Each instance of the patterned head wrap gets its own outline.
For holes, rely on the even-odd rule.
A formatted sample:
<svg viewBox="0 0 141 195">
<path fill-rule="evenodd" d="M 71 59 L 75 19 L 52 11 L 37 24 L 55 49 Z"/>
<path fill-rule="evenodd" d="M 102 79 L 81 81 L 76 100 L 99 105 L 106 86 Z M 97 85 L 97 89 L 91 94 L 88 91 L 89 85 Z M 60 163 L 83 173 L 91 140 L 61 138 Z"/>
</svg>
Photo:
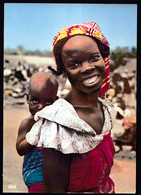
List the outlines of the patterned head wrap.
<svg viewBox="0 0 141 195">
<path fill-rule="evenodd" d="M 73 36 L 78 35 L 86 35 L 91 37 L 95 39 L 97 43 L 102 56 L 105 62 L 105 69 L 106 71 L 105 78 L 104 78 L 102 86 L 99 92 L 99 96 L 103 96 L 110 86 L 110 82 L 109 65 L 109 56 L 110 50 L 108 41 L 106 39 L 101 32 L 100 29 L 96 23 L 92 22 L 88 22 L 86 23 L 82 23 L 66 27 L 59 32 L 54 38 L 53 45 L 53 54 L 55 58 L 57 66 L 57 71 L 58 75 L 61 74 L 62 74 L 63 68 L 64 67 L 61 58 L 61 51 L 63 47 L 67 40 Z"/>
</svg>

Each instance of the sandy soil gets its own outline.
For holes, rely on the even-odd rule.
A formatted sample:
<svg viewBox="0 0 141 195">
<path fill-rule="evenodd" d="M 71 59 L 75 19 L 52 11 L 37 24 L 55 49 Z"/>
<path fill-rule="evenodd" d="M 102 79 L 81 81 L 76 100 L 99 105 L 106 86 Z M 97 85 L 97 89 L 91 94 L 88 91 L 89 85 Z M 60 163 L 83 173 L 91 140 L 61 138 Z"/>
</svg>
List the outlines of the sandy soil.
<svg viewBox="0 0 141 195">
<path fill-rule="evenodd" d="M 18 128 L 20 123 L 23 118 L 29 115 L 28 110 L 25 106 L 25 108 L 14 108 L 10 107 L 12 108 L 4 108 L 4 119 L 3 140 L 3 192 L 17 192 L 21 193 L 23 192 L 27 192 L 27 189 L 23 181 L 22 176 L 22 165 L 23 157 L 21 157 L 17 154 L 15 146 Z M 135 193 L 136 191 L 135 186 L 136 188 L 136 161 L 134 160 L 125 160 L 115 158 L 114 161 L 114 165 L 111 172 L 111 177 L 113 178 L 115 185 L 115 189 L 116 193 Z M 116 124 L 115 128 L 121 128 Z"/>
</svg>

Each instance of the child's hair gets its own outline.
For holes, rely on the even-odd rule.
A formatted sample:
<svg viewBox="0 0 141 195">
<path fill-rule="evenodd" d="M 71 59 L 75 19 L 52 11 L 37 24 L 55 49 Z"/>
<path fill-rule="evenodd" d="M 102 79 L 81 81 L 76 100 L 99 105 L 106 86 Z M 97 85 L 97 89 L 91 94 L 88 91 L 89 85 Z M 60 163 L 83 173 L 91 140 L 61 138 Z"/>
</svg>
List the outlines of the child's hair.
<svg viewBox="0 0 141 195">
<path fill-rule="evenodd" d="M 52 86 L 53 84 L 57 92 L 58 86 L 58 82 L 56 76 L 49 72 L 36 72 L 38 73 L 34 73 L 31 77 L 29 82 L 28 87 L 26 91 L 26 95 L 29 95 L 30 93 L 31 88 L 32 84 L 33 81 L 37 79 L 42 79 L 43 80 L 45 85 L 47 85 L 49 82 L 52 83 Z"/>
</svg>

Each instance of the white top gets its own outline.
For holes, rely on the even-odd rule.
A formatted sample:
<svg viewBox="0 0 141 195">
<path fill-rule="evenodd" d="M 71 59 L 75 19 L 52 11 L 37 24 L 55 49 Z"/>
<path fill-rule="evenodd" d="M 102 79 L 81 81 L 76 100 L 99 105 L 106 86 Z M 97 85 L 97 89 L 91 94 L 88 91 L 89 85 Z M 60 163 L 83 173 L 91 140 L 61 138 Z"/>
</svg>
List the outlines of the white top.
<svg viewBox="0 0 141 195">
<path fill-rule="evenodd" d="M 114 113 L 114 107 L 112 103 L 108 99 L 104 99 L 98 98 L 101 103 L 102 103 L 104 112 L 104 116 L 105 120 L 101 134 L 96 134 L 95 130 L 87 123 L 79 117 L 74 108 L 71 104 L 64 99 L 60 98 L 51 105 L 46 107 L 40 111 L 35 114 L 34 118 L 37 122 L 33 126 L 30 131 L 26 134 L 26 138 L 27 142 L 38 147 L 53 148 L 60 151 L 65 154 L 74 153 L 85 153 L 95 148 L 103 139 L 103 134 L 109 131 L 113 128 L 114 118 L 115 118 Z"/>
</svg>

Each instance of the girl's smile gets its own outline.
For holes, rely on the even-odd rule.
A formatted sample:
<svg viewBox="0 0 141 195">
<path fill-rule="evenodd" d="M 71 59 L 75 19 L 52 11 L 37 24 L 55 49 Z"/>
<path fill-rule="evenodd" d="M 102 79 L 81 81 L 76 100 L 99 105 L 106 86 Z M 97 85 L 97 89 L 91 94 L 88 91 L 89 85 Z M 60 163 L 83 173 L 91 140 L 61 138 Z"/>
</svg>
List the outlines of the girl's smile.
<svg viewBox="0 0 141 195">
<path fill-rule="evenodd" d="M 98 82 L 99 78 L 99 74 L 95 75 L 93 77 L 86 79 L 85 78 L 82 82 L 83 85 L 87 87 L 91 87 Z"/>
</svg>

